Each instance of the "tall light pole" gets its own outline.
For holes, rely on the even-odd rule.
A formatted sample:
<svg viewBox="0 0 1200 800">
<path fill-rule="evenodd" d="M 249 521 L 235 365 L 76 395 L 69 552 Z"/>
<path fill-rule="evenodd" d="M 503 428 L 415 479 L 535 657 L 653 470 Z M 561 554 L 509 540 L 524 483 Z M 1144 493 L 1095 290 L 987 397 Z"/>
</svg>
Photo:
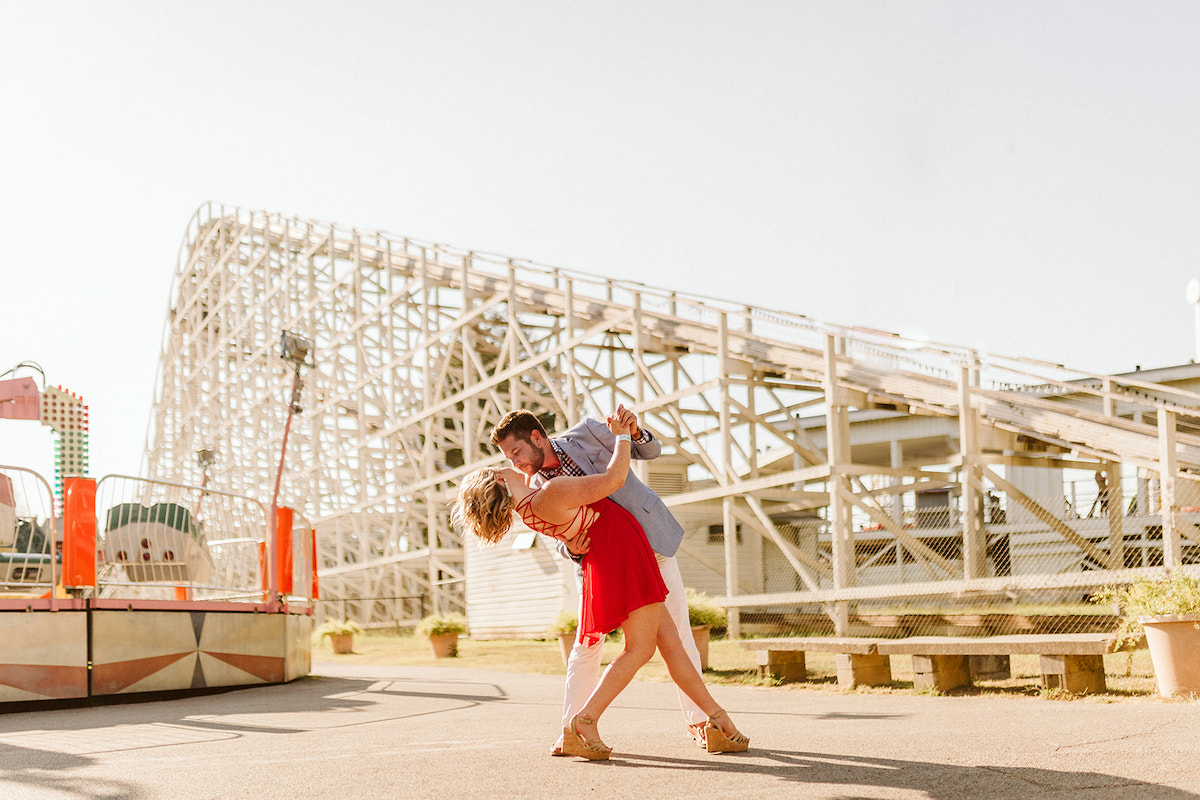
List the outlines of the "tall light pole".
<svg viewBox="0 0 1200 800">
<path fill-rule="evenodd" d="M 271 604 L 277 602 L 278 575 L 276 565 L 280 556 L 278 549 L 279 540 L 278 531 L 278 498 L 284 466 L 288 437 L 293 416 L 302 412 L 301 397 L 302 380 L 301 375 L 301 367 L 315 368 L 313 357 L 314 344 L 312 340 L 288 331 L 283 331 L 281 335 L 281 357 L 293 365 L 294 377 L 282 442 L 280 458 L 274 485 L 270 509 L 269 530 L 271 556 L 266 559 L 269 578 L 268 584 Z"/>
<path fill-rule="evenodd" d="M 301 367 L 315 367 L 313 356 L 313 342 L 299 335 L 284 330 L 281 335 L 281 357 L 293 365 L 294 377 L 283 437 L 280 460 L 275 482 L 271 505 L 273 512 L 277 505 L 283 469 L 288 437 L 293 416 L 302 412 L 302 406 L 300 402 L 302 385 Z"/>
</svg>

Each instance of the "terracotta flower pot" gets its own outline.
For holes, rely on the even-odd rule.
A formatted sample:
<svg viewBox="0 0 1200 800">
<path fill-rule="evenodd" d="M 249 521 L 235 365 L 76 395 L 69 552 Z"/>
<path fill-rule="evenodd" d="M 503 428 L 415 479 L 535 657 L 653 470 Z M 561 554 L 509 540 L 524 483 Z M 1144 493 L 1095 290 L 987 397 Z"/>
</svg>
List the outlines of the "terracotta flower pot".
<svg viewBox="0 0 1200 800">
<path fill-rule="evenodd" d="M 571 632 L 567 633 L 560 633 L 559 636 L 561 651 L 564 665 L 568 664 L 571 651 L 574 645 L 576 638 L 576 632 Z"/>
<path fill-rule="evenodd" d="M 700 656 L 701 667 L 701 671 L 707 670 L 709 665 L 709 645 L 711 633 L 711 626 L 707 625 L 701 625 L 697 626 L 692 626 L 691 630 Z"/>
<path fill-rule="evenodd" d="M 1160 694 L 1165 697 L 1181 694 L 1191 694 L 1200 693 L 1200 615 L 1147 616 L 1139 619 L 1144 629 Z"/>
<path fill-rule="evenodd" d="M 429 639 L 434 656 L 437 658 L 458 657 L 457 644 L 459 633 L 447 633 L 430 636 Z"/>
<path fill-rule="evenodd" d="M 339 633 L 337 634 L 330 634 L 330 643 L 335 654 L 348 654 L 353 652 L 353 633 Z"/>
</svg>

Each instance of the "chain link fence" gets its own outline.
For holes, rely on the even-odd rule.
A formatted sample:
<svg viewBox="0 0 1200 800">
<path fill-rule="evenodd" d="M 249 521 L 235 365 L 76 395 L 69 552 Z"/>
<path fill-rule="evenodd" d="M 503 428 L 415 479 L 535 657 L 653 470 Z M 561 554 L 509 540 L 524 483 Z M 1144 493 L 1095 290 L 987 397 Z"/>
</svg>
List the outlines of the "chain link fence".
<svg viewBox="0 0 1200 800">
<path fill-rule="evenodd" d="M 400 633 L 414 628 L 430 611 L 430 599 L 428 594 L 416 595 L 363 597 L 342 597 L 315 600 L 314 620 L 319 625 L 327 621 L 343 620 L 354 621 L 366 630 L 391 633 Z M 386 609 L 391 616 L 387 617 L 380 613 L 380 609 Z"/>
<path fill-rule="evenodd" d="M 1165 571 L 1161 497 L 1158 475 L 1128 468 L 1115 489 L 1106 472 L 1084 469 L 1009 468 L 1002 479 L 1007 486 L 985 483 L 980 514 L 985 570 L 977 577 L 966 578 L 963 494 L 958 473 L 948 472 L 943 486 L 916 488 L 884 478 L 864 480 L 858 495 L 880 498 L 878 506 L 905 536 L 856 507 L 853 524 L 854 574 L 850 586 L 834 592 L 832 538 L 828 506 L 773 518 L 774 535 L 765 535 L 760 520 L 740 516 L 736 534 L 737 589 L 731 609 L 738 613 L 741 635 L 833 635 L 835 603 L 848 604 L 849 634 L 879 637 L 1107 632 L 1117 628 L 1117 610 L 1091 601 L 1098 589 Z M 686 585 L 715 596 L 726 595 L 726 551 L 723 525 L 710 525 L 689 531 L 677 556 Z M 1200 484 L 1182 479 L 1176 489 L 1182 530 L 1180 561 L 1185 572 L 1200 568 Z"/>
</svg>

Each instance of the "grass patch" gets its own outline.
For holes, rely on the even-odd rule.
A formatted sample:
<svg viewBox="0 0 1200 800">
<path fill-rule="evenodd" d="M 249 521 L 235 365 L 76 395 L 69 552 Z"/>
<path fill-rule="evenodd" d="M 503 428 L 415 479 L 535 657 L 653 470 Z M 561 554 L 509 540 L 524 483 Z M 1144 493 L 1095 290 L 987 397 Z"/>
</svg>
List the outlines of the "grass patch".
<svg viewBox="0 0 1200 800">
<path fill-rule="evenodd" d="M 329 643 L 313 641 L 313 657 L 347 664 L 409 666 L 436 666 L 450 668 L 473 668 L 537 674 L 566 675 L 559 640 L 480 640 L 460 637 L 457 658 L 434 659 L 427 639 L 411 635 L 370 633 L 354 637 L 354 653 L 334 654 Z M 705 673 L 705 681 L 714 684 L 747 685 L 770 685 L 758 678 L 754 653 L 740 648 L 734 641 L 715 639 L 710 642 L 710 668 Z M 638 679 L 670 681 L 665 664 L 657 654 L 638 674 Z M 624 643 L 608 639 L 604 645 L 604 663 L 608 662 L 621 652 Z"/>
<path fill-rule="evenodd" d="M 486 669 L 520 673 L 566 675 L 559 640 L 480 640 L 460 637 L 457 658 L 434 659 L 427 639 L 411 635 L 370 633 L 355 637 L 353 654 L 334 654 L 328 641 L 314 641 L 313 658 L 349 664 L 401 666 L 433 666 L 451 669 Z M 1038 656 L 1011 656 L 1011 679 L 978 682 L 975 686 L 949 693 L 953 695 L 1026 696 L 1051 696 L 1055 699 L 1091 702 L 1171 702 L 1159 697 L 1147 649 L 1105 655 L 1107 691 L 1103 694 L 1079 696 L 1041 689 Z M 707 684 L 761 687 L 783 692 L 843 693 L 837 684 L 834 654 L 807 653 L 808 681 L 776 685 L 770 680 L 759 678 L 755 653 L 741 648 L 736 641 L 718 637 L 710 641 L 709 668 L 703 675 Z M 891 659 L 893 684 L 886 687 L 857 687 L 856 694 L 913 694 L 911 659 L 900 656 Z M 656 655 L 638 674 L 636 679 L 669 682 L 669 675 L 661 658 Z M 621 641 L 605 641 L 604 652 L 605 664 L 622 651 Z"/>
</svg>

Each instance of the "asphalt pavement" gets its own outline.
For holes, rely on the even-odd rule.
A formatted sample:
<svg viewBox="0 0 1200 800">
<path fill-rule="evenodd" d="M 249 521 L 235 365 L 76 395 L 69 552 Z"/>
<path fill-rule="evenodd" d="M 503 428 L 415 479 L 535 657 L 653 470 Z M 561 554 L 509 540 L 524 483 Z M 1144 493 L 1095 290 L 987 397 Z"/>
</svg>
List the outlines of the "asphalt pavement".
<svg viewBox="0 0 1200 800">
<path fill-rule="evenodd" d="M 713 687 L 713 692 L 752 742 L 748 753 L 708 756 L 687 738 L 671 685 L 636 680 L 601 720 L 601 733 L 616 752 L 610 762 L 549 757 L 558 724 L 562 677 L 436 667 L 354 667 L 316 661 L 311 677 L 285 685 L 256 687 L 169 700 L 0 714 L 0 800 L 136 800 L 149 799 L 343 800 L 347 798 L 816 798 L 821 799 L 914 798 L 1089 798 L 1200 798 L 1200 708 L 1196 702 L 1155 700 L 1115 703 L 1019 697 L 828 693 L 764 687 Z"/>
</svg>

